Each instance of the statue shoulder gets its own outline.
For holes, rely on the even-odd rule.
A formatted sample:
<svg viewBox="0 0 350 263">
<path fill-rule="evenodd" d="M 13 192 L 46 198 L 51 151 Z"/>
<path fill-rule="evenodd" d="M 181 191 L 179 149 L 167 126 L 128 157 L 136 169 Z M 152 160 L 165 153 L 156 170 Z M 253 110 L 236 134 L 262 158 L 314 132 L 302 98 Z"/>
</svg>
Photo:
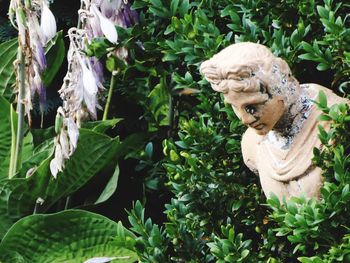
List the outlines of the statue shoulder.
<svg viewBox="0 0 350 263">
<path fill-rule="evenodd" d="M 350 101 L 347 99 L 339 96 L 333 92 L 334 91 L 330 89 L 325 87 L 318 84 L 313 83 L 309 83 L 307 84 L 302 84 L 302 86 L 313 91 L 314 99 L 318 100 L 317 99 L 317 97 L 320 91 L 322 91 L 326 94 L 328 102 L 328 106 L 335 104 L 343 103 L 350 104 Z"/>
<path fill-rule="evenodd" d="M 256 155 L 258 147 L 264 136 L 261 136 L 256 133 L 252 128 L 248 128 L 242 137 L 241 145 L 244 162 L 250 170 L 257 174 Z"/>
</svg>

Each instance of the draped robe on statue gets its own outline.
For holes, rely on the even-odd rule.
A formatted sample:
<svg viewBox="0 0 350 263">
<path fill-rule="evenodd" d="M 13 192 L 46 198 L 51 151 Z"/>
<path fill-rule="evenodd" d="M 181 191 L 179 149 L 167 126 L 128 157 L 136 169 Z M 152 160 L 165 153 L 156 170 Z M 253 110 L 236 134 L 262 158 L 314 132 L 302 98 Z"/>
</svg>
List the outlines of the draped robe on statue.
<svg viewBox="0 0 350 263">
<path fill-rule="evenodd" d="M 320 124 L 328 131 L 330 124 L 329 122 L 318 122 L 317 118 L 321 113 L 313 103 L 307 117 L 303 122 L 299 132 L 294 137 L 292 142 L 288 145 L 283 147 L 279 144 L 271 143 L 271 131 L 266 135 L 258 135 L 252 128 L 248 128 L 242 139 L 242 151 L 245 164 L 254 172 L 258 174 L 264 192 L 266 196 L 270 196 L 272 191 L 281 201 L 284 197 L 287 199 L 293 196 L 297 196 L 304 195 L 308 197 L 319 197 L 319 190 L 322 184 L 322 172 L 320 168 L 316 167 L 312 164 L 313 152 L 314 147 L 319 148 L 323 147 L 318 137 L 318 130 L 317 126 Z M 330 90 L 316 84 L 308 84 L 302 86 L 309 88 L 310 99 L 315 100 L 320 90 L 323 90 L 327 96 L 328 106 L 342 102 L 349 103 L 349 101 L 337 96 Z"/>
</svg>

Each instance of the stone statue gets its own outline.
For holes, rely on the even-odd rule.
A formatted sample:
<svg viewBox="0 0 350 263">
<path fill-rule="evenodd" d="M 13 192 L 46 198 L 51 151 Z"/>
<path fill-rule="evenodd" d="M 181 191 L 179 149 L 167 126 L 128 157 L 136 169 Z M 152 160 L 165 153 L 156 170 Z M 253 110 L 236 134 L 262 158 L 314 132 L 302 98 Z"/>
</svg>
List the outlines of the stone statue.
<svg viewBox="0 0 350 263">
<path fill-rule="evenodd" d="M 231 45 L 201 64 L 200 69 L 206 80 L 210 82 L 213 89 L 222 93 L 226 102 L 232 105 L 234 112 L 248 128 L 244 134 L 241 142 L 243 158 L 248 168 L 258 175 L 264 192 L 267 197 L 272 192 L 280 199 L 302 195 L 319 198 L 319 190 L 322 183 L 321 169 L 312 165 L 313 147 L 321 148 L 321 143 L 318 138 L 317 118 L 321 113 L 311 101 L 317 99 L 320 90 L 324 91 L 327 97 L 329 105 L 345 101 L 326 88 L 316 84 L 300 84 L 291 74 L 291 70 L 285 61 L 273 55 L 268 48 L 263 45 L 247 42 Z M 327 129 L 330 123 L 321 123 Z"/>
</svg>

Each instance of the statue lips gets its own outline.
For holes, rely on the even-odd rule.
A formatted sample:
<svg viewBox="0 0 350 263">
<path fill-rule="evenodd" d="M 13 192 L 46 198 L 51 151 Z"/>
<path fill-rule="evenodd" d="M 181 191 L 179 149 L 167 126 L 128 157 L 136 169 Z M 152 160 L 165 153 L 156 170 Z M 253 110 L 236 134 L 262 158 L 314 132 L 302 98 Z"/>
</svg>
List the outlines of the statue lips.
<svg viewBox="0 0 350 263">
<path fill-rule="evenodd" d="M 258 130 L 262 130 L 265 126 L 265 124 L 260 124 L 255 126 L 254 125 L 254 129 Z"/>
<path fill-rule="evenodd" d="M 266 124 L 261 123 L 257 121 L 250 123 L 248 126 L 254 129 L 259 130 L 263 129 L 265 125 Z"/>
</svg>

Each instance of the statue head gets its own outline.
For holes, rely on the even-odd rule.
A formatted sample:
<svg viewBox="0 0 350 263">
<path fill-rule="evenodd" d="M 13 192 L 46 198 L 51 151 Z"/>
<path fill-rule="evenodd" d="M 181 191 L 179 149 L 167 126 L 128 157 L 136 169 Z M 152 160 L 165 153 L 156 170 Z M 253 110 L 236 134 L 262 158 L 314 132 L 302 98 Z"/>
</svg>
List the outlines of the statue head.
<svg viewBox="0 0 350 263">
<path fill-rule="evenodd" d="M 208 80 L 214 90 L 223 93 L 226 102 L 232 105 L 234 111 L 244 124 L 254 129 L 260 135 L 265 135 L 276 126 L 290 106 L 299 98 L 299 85 L 296 79 L 291 75 L 291 71 L 287 63 L 283 60 L 273 55 L 269 49 L 262 45 L 248 42 L 244 42 L 231 45 L 221 51 L 210 59 L 202 63 L 200 69 L 206 80 Z"/>
</svg>

